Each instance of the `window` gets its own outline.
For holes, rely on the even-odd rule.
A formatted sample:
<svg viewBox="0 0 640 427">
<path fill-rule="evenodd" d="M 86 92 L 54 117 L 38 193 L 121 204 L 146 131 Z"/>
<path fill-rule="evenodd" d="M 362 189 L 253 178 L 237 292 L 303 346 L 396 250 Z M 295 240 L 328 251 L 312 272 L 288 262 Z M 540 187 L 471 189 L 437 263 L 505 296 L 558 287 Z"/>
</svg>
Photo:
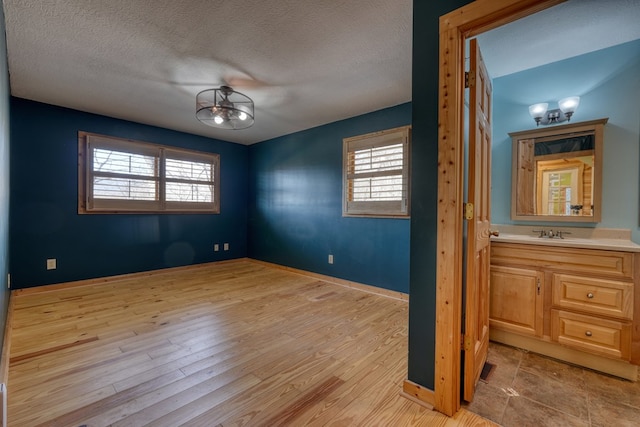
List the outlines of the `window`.
<svg viewBox="0 0 640 427">
<path fill-rule="evenodd" d="M 343 216 L 386 216 L 409 217 L 409 164 L 410 126 L 404 127 L 343 139 Z"/>
<path fill-rule="evenodd" d="M 220 202 L 219 191 L 219 155 L 181 149 L 93 134 L 79 132 L 79 213 L 183 212 L 219 213 Z"/>
</svg>

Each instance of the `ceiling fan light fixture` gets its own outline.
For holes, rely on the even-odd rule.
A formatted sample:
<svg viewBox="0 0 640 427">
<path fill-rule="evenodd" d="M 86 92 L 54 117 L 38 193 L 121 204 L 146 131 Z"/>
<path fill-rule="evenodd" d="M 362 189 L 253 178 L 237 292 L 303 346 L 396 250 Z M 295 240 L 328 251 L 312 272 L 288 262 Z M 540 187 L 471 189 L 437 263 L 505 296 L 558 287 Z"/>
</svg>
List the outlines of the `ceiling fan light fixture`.
<svg viewBox="0 0 640 427">
<path fill-rule="evenodd" d="M 224 129 L 238 130 L 247 128 L 253 125 L 254 121 L 254 104 L 250 97 L 234 90 L 230 87 L 224 85 L 219 88 L 203 90 L 196 95 L 196 118 L 203 123 L 209 126 Z"/>
</svg>

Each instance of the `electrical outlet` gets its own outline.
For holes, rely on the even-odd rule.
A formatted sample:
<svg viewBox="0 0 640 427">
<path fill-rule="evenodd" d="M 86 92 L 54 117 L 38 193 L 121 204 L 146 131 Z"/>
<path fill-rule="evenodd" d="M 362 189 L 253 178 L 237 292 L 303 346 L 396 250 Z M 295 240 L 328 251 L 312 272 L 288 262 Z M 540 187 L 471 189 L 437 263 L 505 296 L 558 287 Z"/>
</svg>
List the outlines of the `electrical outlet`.
<svg viewBox="0 0 640 427">
<path fill-rule="evenodd" d="M 214 244 L 214 251 L 217 252 L 219 251 L 219 244 Z"/>
<path fill-rule="evenodd" d="M 47 259 L 46 264 L 47 270 L 55 270 L 57 267 L 57 261 L 54 257 L 54 259 Z"/>
<path fill-rule="evenodd" d="M 229 249 L 229 243 L 224 243 L 223 247 L 224 249 L 224 251 L 228 251 Z"/>
<path fill-rule="evenodd" d="M 332 254 L 329 254 L 328 257 L 328 262 L 329 264 L 333 264 L 334 262 L 334 258 Z"/>
</svg>

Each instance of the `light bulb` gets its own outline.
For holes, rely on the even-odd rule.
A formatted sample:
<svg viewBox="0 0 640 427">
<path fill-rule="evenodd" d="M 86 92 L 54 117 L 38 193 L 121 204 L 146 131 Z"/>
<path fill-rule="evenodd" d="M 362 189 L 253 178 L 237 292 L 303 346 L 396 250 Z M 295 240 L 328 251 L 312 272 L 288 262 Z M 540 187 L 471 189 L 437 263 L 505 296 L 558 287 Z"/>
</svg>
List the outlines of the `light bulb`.
<svg viewBox="0 0 640 427">
<path fill-rule="evenodd" d="M 558 103 L 560 109 L 564 114 L 568 121 L 569 121 L 579 105 L 580 99 L 578 96 L 568 97 L 560 100 Z"/>
<path fill-rule="evenodd" d="M 243 121 L 246 120 L 247 116 L 246 113 L 242 112 L 240 112 L 238 116 L 239 119 Z"/>
<path fill-rule="evenodd" d="M 547 111 L 548 105 L 548 103 L 537 103 L 539 104 L 534 104 L 530 106 L 529 107 L 529 112 L 532 118 L 536 121 L 536 124 L 538 127 L 542 119 Z"/>
<path fill-rule="evenodd" d="M 577 108 L 581 99 L 577 96 L 571 96 L 573 97 L 569 97 L 559 100 L 561 101 L 558 101 L 559 108 L 565 113 L 569 112 L 574 113 Z"/>
<path fill-rule="evenodd" d="M 546 112 L 548 108 L 548 103 L 540 103 L 529 106 L 529 112 L 530 114 L 534 119 L 543 117 Z"/>
<path fill-rule="evenodd" d="M 217 115 L 214 118 L 214 122 L 217 124 L 222 124 L 224 120 L 223 119 L 221 116 Z"/>
</svg>

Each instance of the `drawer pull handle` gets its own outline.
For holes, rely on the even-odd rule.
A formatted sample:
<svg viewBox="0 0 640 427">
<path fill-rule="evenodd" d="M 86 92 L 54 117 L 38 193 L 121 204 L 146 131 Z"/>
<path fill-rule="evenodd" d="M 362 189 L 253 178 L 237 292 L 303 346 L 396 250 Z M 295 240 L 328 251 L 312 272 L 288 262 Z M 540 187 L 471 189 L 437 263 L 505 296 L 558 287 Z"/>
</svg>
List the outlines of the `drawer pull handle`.
<svg viewBox="0 0 640 427">
<path fill-rule="evenodd" d="M 592 336 L 592 332 L 590 331 L 586 331 L 585 334 L 587 337 L 591 337 Z"/>
<path fill-rule="evenodd" d="M 587 294 L 587 298 L 591 299 L 594 298 L 594 294 L 590 292 L 590 293 Z"/>
</svg>

